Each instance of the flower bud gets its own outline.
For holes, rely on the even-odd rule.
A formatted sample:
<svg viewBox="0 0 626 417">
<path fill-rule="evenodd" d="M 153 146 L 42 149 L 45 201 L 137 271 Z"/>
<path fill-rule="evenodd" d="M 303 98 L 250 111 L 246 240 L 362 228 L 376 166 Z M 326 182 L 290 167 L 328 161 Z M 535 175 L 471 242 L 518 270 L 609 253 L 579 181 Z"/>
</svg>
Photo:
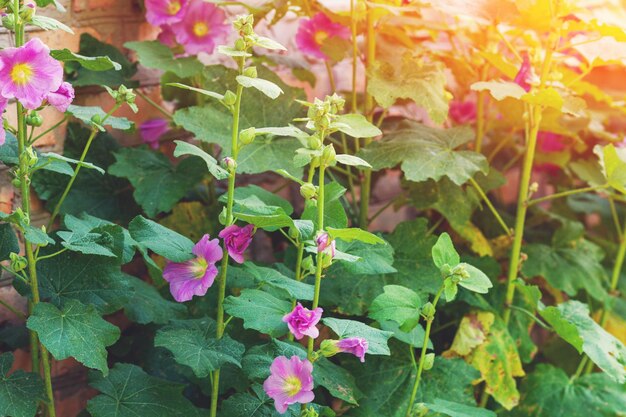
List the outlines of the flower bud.
<svg viewBox="0 0 626 417">
<path fill-rule="evenodd" d="M 223 102 L 223 103 L 228 106 L 231 106 L 235 104 L 237 99 L 236 94 L 229 90 L 228 89 L 224 95 Z"/>
<path fill-rule="evenodd" d="M 312 256 L 308 256 L 303 259 L 302 263 L 302 267 L 303 271 L 307 272 L 312 274 L 315 273 L 315 269 L 316 269 L 314 264 L 313 257 Z"/>
<path fill-rule="evenodd" d="M 307 408 L 302 410 L 301 413 L 300 417 L 319 417 L 319 415 L 317 411 L 311 406 L 310 406 Z"/>
<path fill-rule="evenodd" d="M 428 371 L 428 370 L 432 369 L 433 365 L 434 365 L 435 355 L 434 353 L 429 353 L 425 355 L 424 370 Z"/>
<path fill-rule="evenodd" d="M 14 272 L 18 272 L 24 270 L 27 266 L 27 261 L 24 257 L 12 252 L 12 253 L 9 254 L 10 258 L 10 264 L 11 268 Z"/>
<path fill-rule="evenodd" d="M 22 188 L 21 187 L 21 182 L 19 178 L 14 178 L 11 182 L 13 186 L 14 187 L 18 189 Z"/>
<path fill-rule="evenodd" d="M 251 66 L 249 67 L 244 69 L 243 74 L 243 75 L 248 77 L 251 78 L 257 78 L 258 75 L 256 66 Z"/>
<path fill-rule="evenodd" d="M 27 2 L 29 3 L 24 4 L 23 8 L 21 9 L 19 14 L 22 19 L 26 22 L 31 22 L 33 17 L 34 16 L 36 11 L 36 7 L 35 3 L 31 2 Z"/>
<path fill-rule="evenodd" d="M 469 278 L 470 276 L 466 269 L 464 265 L 460 264 L 462 265 L 457 265 L 452 271 L 452 277 L 458 277 L 460 279 L 458 280 Z M 454 282 L 454 278 L 453 279 Z"/>
<path fill-rule="evenodd" d="M 430 319 L 434 318 L 436 310 L 434 306 L 431 302 L 427 302 L 422 308 L 422 314 L 427 320 Z"/>
<path fill-rule="evenodd" d="M 239 140 L 242 145 L 248 145 L 254 142 L 254 141 L 256 137 L 256 129 L 253 127 L 240 131 Z"/>
<path fill-rule="evenodd" d="M 288 231 L 288 234 L 291 239 L 298 239 L 300 236 L 300 234 L 297 228 L 293 227 L 290 227 Z"/>
<path fill-rule="evenodd" d="M 300 195 L 307 200 L 317 198 L 317 187 L 311 183 L 304 183 L 300 188 Z"/>
<path fill-rule="evenodd" d="M 312 135 L 307 138 L 307 145 L 309 149 L 316 150 L 320 149 L 322 146 L 322 142 L 317 135 Z"/>
<path fill-rule="evenodd" d="M 13 14 L 8 14 L 4 13 L 1 18 L 2 22 L 2 26 L 8 30 L 13 31 L 15 28 L 15 18 Z"/>
<path fill-rule="evenodd" d="M 34 111 L 27 115 L 25 120 L 27 125 L 35 127 L 40 127 L 43 123 L 43 118 L 38 112 Z"/>
<path fill-rule="evenodd" d="M 247 49 L 247 45 L 246 42 L 242 39 L 240 38 L 235 41 L 235 49 L 238 51 L 244 51 Z"/>
<path fill-rule="evenodd" d="M 38 161 L 38 157 L 32 146 L 30 146 L 26 148 L 26 152 L 23 154 L 25 155 L 27 159 L 27 163 L 30 167 L 34 167 L 37 163 Z"/>
<path fill-rule="evenodd" d="M 219 224 L 226 225 L 227 219 L 227 214 L 226 207 L 223 207 L 223 208 L 218 217 Z"/>
<path fill-rule="evenodd" d="M 227 170 L 231 173 L 236 171 L 237 165 L 236 161 L 232 158 L 230 157 L 226 157 L 222 159 L 221 164 L 223 168 Z"/>
<path fill-rule="evenodd" d="M 102 119 L 101 115 L 97 114 L 94 114 L 91 118 L 91 122 L 92 122 L 97 125 L 99 125 L 102 123 Z"/>
<path fill-rule="evenodd" d="M 332 166 L 336 165 L 336 153 L 333 145 L 331 144 L 324 147 L 321 158 L 321 164 L 322 164 L 328 167 L 328 166 Z"/>
<path fill-rule="evenodd" d="M 317 352 L 321 355 L 325 357 L 331 357 L 341 352 L 341 349 L 337 346 L 339 340 L 326 339 L 321 342 L 319 351 Z"/>
</svg>

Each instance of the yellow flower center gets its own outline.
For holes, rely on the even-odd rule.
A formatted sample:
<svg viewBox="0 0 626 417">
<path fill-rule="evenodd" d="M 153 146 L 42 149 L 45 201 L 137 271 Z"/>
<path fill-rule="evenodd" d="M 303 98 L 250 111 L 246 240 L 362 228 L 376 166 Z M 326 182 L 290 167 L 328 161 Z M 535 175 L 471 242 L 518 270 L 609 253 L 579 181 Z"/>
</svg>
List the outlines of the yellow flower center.
<svg viewBox="0 0 626 417">
<path fill-rule="evenodd" d="M 179 12 L 181 8 L 181 4 L 180 1 L 174 0 L 169 3 L 167 7 L 167 10 L 170 15 L 175 15 Z"/>
<path fill-rule="evenodd" d="M 329 35 L 327 32 L 323 31 L 317 31 L 314 36 L 314 40 L 318 45 L 322 45 L 325 40 L 328 39 Z"/>
<path fill-rule="evenodd" d="M 284 391 L 288 396 L 292 397 L 296 395 L 300 392 L 302 388 L 302 384 L 299 378 L 295 376 L 290 376 L 285 379 L 284 386 Z"/>
<path fill-rule="evenodd" d="M 199 258 L 195 260 L 194 259 L 192 268 L 193 274 L 195 279 L 202 279 L 204 276 L 208 267 L 208 264 L 206 260 L 202 258 Z"/>
<path fill-rule="evenodd" d="M 25 63 L 21 63 L 14 66 L 11 71 L 10 76 L 14 83 L 20 85 L 24 85 L 28 83 L 32 77 L 33 73 L 33 68 L 29 64 Z"/>
<path fill-rule="evenodd" d="M 204 22 L 196 22 L 193 27 L 193 31 L 196 36 L 198 37 L 202 37 L 208 34 L 209 30 L 209 29 L 208 25 Z"/>
</svg>

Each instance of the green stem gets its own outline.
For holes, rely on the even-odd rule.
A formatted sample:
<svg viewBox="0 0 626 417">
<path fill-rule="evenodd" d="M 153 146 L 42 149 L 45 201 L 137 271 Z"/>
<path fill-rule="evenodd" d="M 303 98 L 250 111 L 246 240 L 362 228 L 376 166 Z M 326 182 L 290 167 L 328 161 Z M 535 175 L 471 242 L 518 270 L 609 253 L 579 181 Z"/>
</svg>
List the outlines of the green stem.
<svg viewBox="0 0 626 417">
<path fill-rule="evenodd" d="M 304 250 L 304 243 L 298 243 L 297 248 L 298 248 L 296 264 L 295 269 L 295 277 L 298 282 L 302 281 L 302 274 L 301 267 L 303 258 Z M 293 298 L 292 302 L 292 306 L 291 311 L 296 307 L 297 300 Z M 294 335 L 290 332 L 287 338 L 291 341 L 295 340 L 294 339 Z"/>
<path fill-rule="evenodd" d="M 605 185 L 587 187 L 565 191 L 534 199 L 528 201 L 528 206 L 530 206 L 543 202 L 565 197 L 582 193 L 591 192 L 607 188 L 609 184 L 603 184 Z"/>
<path fill-rule="evenodd" d="M 6 309 L 10 311 L 17 316 L 23 319 L 27 318 L 26 317 L 25 315 L 14 307 L 9 304 L 1 299 L 0 300 L 0 305 L 4 306 Z"/>
<path fill-rule="evenodd" d="M 509 236 L 511 236 L 511 231 L 493 205 L 489 198 L 484 191 L 480 186 L 474 179 L 470 177 L 470 182 L 479 194 L 494 216 L 505 233 Z"/>
<path fill-rule="evenodd" d="M 482 149 L 482 144 L 484 135 L 485 125 L 485 100 L 486 98 L 485 91 L 479 91 L 477 99 L 476 127 L 475 151 L 480 153 Z M 481 81 L 482 79 L 485 77 L 481 77 Z"/>
<path fill-rule="evenodd" d="M 426 353 L 428 349 L 428 343 L 434 318 L 434 314 L 432 317 L 427 318 L 423 345 L 421 351 L 420 358 L 414 383 L 408 407 L 406 414 L 406 417 L 410 417 L 412 410 L 417 394 L 421 379 L 421 377 L 425 363 Z M 443 284 L 435 296 L 432 305 L 436 308 L 438 302 L 444 290 Z"/>
<path fill-rule="evenodd" d="M 61 197 L 56 205 L 48 222 L 47 230 L 50 230 L 56 218 L 59 214 L 63 203 L 70 191 L 75 181 L 89 150 L 92 143 L 98 132 L 98 128 L 94 126 L 84 148 L 78 163 L 75 168 L 73 174 L 65 188 Z M 104 116 L 101 122 L 101 125 L 122 105 L 118 103 Z"/>
<path fill-rule="evenodd" d="M 68 250 L 69 249 L 65 248 L 58 251 L 48 255 L 35 257 L 37 262 L 45 259 L 49 259 L 54 257 Z"/>
<path fill-rule="evenodd" d="M 29 141 L 29 144 L 33 144 L 39 139 L 58 128 L 60 126 L 68 120 L 68 116 L 65 116 L 65 117 L 51 127 L 47 129 L 43 132 L 39 134 L 35 137 Z"/>
<path fill-rule="evenodd" d="M 224 307 L 223 307 L 226 291 L 226 282 L 229 257 L 225 241 L 224 243 L 220 274 L 218 280 L 217 317 L 216 319 L 217 323 L 216 336 L 218 340 L 222 338 L 224 333 Z M 241 105 L 243 92 L 243 86 L 239 83 L 236 90 L 236 99 L 233 110 L 233 118 L 231 139 L 232 157 L 236 164 L 239 151 L 239 129 Z M 236 174 L 236 168 L 229 171 L 226 213 L 226 228 L 234 223 L 233 212 Z M 216 417 L 219 392 L 220 369 L 216 369 L 213 373 L 211 404 L 210 417 Z M 239 70 L 239 74 L 243 73 L 245 63 L 244 58 L 238 61 Z"/>
<path fill-rule="evenodd" d="M 589 357 L 586 355 L 584 355 L 579 364 L 575 372 L 570 379 L 570 382 L 572 382 L 579 377 L 580 377 L 585 369 L 589 362 Z"/>
<path fill-rule="evenodd" d="M 324 232 L 324 210 L 325 198 L 324 194 L 325 178 L 325 167 L 322 163 L 319 170 L 319 187 L 317 205 L 317 209 L 318 220 L 317 218 L 318 233 Z M 323 252 L 318 251 L 317 258 L 315 281 L 314 297 L 312 305 L 313 310 L 319 306 L 319 300 L 321 284 L 321 280 L 323 269 Z M 314 361 L 312 357 L 314 346 L 314 338 L 309 337 L 308 341 L 307 356 L 310 361 Z"/>
<path fill-rule="evenodd" d="M 142 92 L 138 89 L 135 90 L 135 91 L 137 95 L 138 95 L 145 101 L 161 113 L 168 119 L 172 119 L 172 114 L 166 110 L 161 106 L 144 93 Z"/>
</svg>

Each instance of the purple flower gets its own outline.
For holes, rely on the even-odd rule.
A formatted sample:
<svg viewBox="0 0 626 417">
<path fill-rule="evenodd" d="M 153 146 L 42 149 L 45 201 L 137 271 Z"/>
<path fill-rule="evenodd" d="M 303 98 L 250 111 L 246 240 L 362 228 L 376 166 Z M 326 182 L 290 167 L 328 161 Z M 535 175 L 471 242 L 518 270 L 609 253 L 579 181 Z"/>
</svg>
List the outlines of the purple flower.
<svg viewBox="0 0 626 417">
<path fill-rule="evenodd" d="M 240 264 L 244 262 L 243 254 L 250 244 L 252 240 L 252 236 L 254 235 L 254 226 L 250 224 L 242 228 L 236 225 L 231 225 L 224 229 L 219 233 L 219 237 L 223 239 L 225 243 L 229 256 L 236 262 Z"/>
<path fill-rule="evenodd" d="M 7 99 L 17 99 L 25 108 L 34 109 L 40 107 L 43 101 L 49 93 L 57 91 L 63 82 L 63 70 L 61 64 L 50 56 L 50 50 L 40 39 L 34 38 L 21 47 L 15 48 L 6 48 L 0 51 L 0 83 L 1 87 L 0 94 Z"/>
<path fill-rule="evenodd" d="M 141 138 L 145 143 L 149 145 L 154 149 L 158 149 L 159 145 L 159 139 L 166 133 L 170 130 L 169 126 L 169 122 L 165 119 L 161 118 L 156 118 L 147 121 L 141 124 L 139 128 Z"/>
<path fill-rule="evenodd" d="M 316 237 L 316 241 L 318 253 L 321 252 L 330 255 L 331 258 L 334 258 L 336 252 L 336 248 L 335 241 L 331 239 L 327 232 L 322 232 Z"/>
<path fill-rule="evenodd" d="M 185 7 L 188 0 L 145 0 L 146 14 L 146 19 L 151 25 L 158 26 L 176 23 L 181 21 L 185 13 Z"/>
<path fill-rule="evenodd" d="M 284 356 L 280 356 L 275 359 L 270 367 L 271 375 L 264 381 L 263 388 L 267 395 L 275 401 L 275 408 L 281 414 L 285 414 L 290 404 L 300 403 L 305 404 L 314 400 L 312 372 L 313 368 L 312 364 L 306 359 L 302 360 L 296 356 L 292 356 L 290 360 Z"/>
<path fill-rule="evenodd" d="M 358 357 L 361 362 L 365 362 L 365 355 L 368 349 L 368 343 L 366 339 L 358 337 L 348 338 L 336 342 L 336 346 L 338 347 L 341 352 L 350 353 Z"/>
<path fill-rule="evenodd" d="M 301 340 L 305 335 L 314 339 L 319 336 L 319 331 L 316 326 L 320 320 L 324 309 L 318 307 L 312 310 L 305 308 L 298 302 L 293 311 L 285 315 L 282 320 L 287 323 L 290 331 L 295 337 L 297 340 Z"/>
<path fill-rule="evenodd" d="M 163 44 L 171 48 L 177 46 L 176 35 L 170 25 L 163 25 L 159 28 L 161 28 L 161 32 L 157 35 L 157 40 Z"/>
<path fill-rule="evenodd" d="M 329 38 L 336 37 L 343 39 L 349 39 L 351 35 L 348 28 L 340 24 L 332 22 L 326 15 L 320 12 L 311 18 L 302 20 L 298 29 L 296 36 L 296 44 L 302 53 L 323 60 L 327 60 L 330 58 L 320 49 Z"/>
<path fill-rule="evenodd" d="M 529 57 L 527 53 L 523 57 L 523 61 L 517 74 L 514 79 L 514 82 L 521 86 L 526 92 L 530 91 L 531 87 L 530 82 L 532 79 L 532 69 Z"/>
<path fill-rule="evenodd" d="M 67 82 L 63 82 L 59 88 L 54 92 L 50 92 L 46 97 L 48 103 L 54 107 L 59 111 L 64 113 L 68 108 L 73 101 L 75 97 L 75 92 L 73 86 Z"/>
<path fill-rule="evenodd" d="M 218 239 L 211 240 L 209 235 L 205 234 L 197 244 L 193 247 L 193 253 L 197 258 L 181 263 L 168 262 L 163 272 L 163 278 L 170 283 L 170 291 L 175 300 L 179 302 L 183 302 L 191 300 L 194 295 L 202 296 L 205 295 L 208 289 L 213 283 L 218 271 L 215 265 L 216 262 L 222 259 L 223 253 L 220 247 Z"/>
<path fill-rule="evenodd" d="M 201 52 L 212 53 L 216 46 L 225 42 L 229 31 L 229 25 L 225 23 L 225 13 L 215 5 L 201 0 L 190 0 L 184 16 L 181 21 L 173 25 L 174 32 L 176 33 L 176 38 L 179 44 L 183 45 L 186 53 L 191 55 L 195 55 Z"/>
</svg>

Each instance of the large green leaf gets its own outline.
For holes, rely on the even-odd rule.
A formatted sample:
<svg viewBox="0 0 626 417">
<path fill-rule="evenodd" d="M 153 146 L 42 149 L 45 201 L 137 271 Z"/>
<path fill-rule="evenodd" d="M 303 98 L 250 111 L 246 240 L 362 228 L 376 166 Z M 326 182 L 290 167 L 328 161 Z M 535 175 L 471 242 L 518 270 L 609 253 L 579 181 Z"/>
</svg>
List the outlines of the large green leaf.
<svg viewBox="0 0 626 417">
<path fill-rule="evenodd" d="M 470 406 L 437 398 L 432 402 L 426 403 L 426 407 L 431 411 L 434 411 L 452 417 L 496 417 L 496 413 L 490 410 L 483 408 Z"/>
<path fill-rule="evenodd" d="M 215 338 L 217 326 L 215 320 L 208 318 L 189 320 L 176 320 L 158 331 L 154 343 L 156 347 L 163 347 L 172 352 L 176 361 L 181 364 L 189 366 L 197 377 L 201 378 L 206 377 L 213 371 L 228 363 L 241 367 L 241 360 L 245 349 L 243 345 L 226 335 L 220 340 Z"/>
<path fill-rule="evenodd" d="M 346 189 L 336 182 L 331 182 L 326 184 L 325 183 L 324 194 L 324 223 L 325 227 L 341 228 L 346 228 L 348 224 L 347 216 L 340 199 L 346 191 Z M 301 217 L 303 219 L 313 221 L 315 225 L 315 230 L 317 230 L 317 206 L 315 200 L 308 200 L 305 205 L 305 209 Z"/>
<path fill-rule="evenodd" d="M 90 400 L 87 405 L 87 409 L 93 417 L 137 417 L 141 416 L 162 417 L 198 417 L 203 415 L 182 393 L 184 386 L 150 376 L 137 366 L 129 364 L 118 363 L 112 369 L 108 378 L 96 373 L 90 373 L 90 385 L 102 393 Z"/>
<path fill-rule="evenodd" d="M 249 329 L 254 329 L 274 337 L 280 337 L 288 332 L 287 324 L 282 321 L 283 317 L 292 310 L 291 302 L 279 299 L 261 290 L 244 289 L 238 297 L 230 296 L 224 301 L 225 311 L 230 315 L 244 320 L 244 328 Z"/>
<path fill-rule="evenodd" d="M 61 310 L 49 303 L 37 303 L 27 323 L 28 328 L 36 332 L 41 342 L 57 360 L 61 360 L 72 357 L 88 367 L 100 370 L 104 375 L 108 375 L 107 354 L 106 347 L 116 342 L 120 335 L 120 329 L 101 318 L 93 306 L 87 306 L 75 300 L 68 300 Z"/>
<path fill-rule="evenodd" d="M 71 300 L 77 300 L 84 304 L 94 305 L 97 310 L 104 314 L 112 313 L 125 305 L 133 294 L 132 287 L 128 280 L 126 275 L 121 272 L 118 264 L 105 257 L 79 254 L 71 252 L 65 252 L 54 257 L 37 262 L 37 269 L 42 297 L 49 300 L 58 307 Z"/>
<path fill-rule="evenodd" d="M 131 320 L 137 323 L 144 324 L 152 323 L 159 324 L 164 324 L 175 318 L 182 318 L 187 311 L 184 305 L 164 299 L 159 293 L 155 287 L 133 276 L 127 277 L 134 290 L 133 294 L 124 308 L 125 315 Z"/>
<path fill-rule="evenodd" d="M 67 62 L 75 62 L 79 64 L 84 68 L 91 71 L 101 71 L 114 70 L 118 71 L 122 69 L 122 66 L 107 56 L 93 56 L 95 57 L 81 55 L 73 52 L 66 48 L 59 50 L 51 50 L 50 55 L 58 61 Z"/>
<path fill-rule="evenodd" d="M 81 106 L 72 104 L 68 107 L 67 112 L 87 125 L 92 126 L 92 118 L 96 116 L 103 120 L 105 119 L 107 113 L 101 108 L 97 106 Z M 133 123 L 124 117 L 109 116 L 103 124 L 105 126 L 110 126 L 115 129 L 125 130 L 129 130 L 134 126 Z"/>
<path fill-rule="evenodd" d="M 523 382 L 521 386 L 522 395 L 520 405 L 505 416 L 508 417 L 614 417 L 622 415 L 626 409 L 626 386 L 622 384 L 617 384 L 605 374 L 597 373 L 582 376 L 573 380 L 562 370 L 547 364 L 539 364 L 535 370 Z"/>
<path fill-rule="evenodd" d="M 473 139 L 474 133 L 468 128 L 438 129 L 412 123 L 407 126 L 384 135 L 382 139 L 373 143 L 361 151 L 359 155 L 369 162 L 375 170 L 394 167 L 399 164 L 407 179 L 418 182 L 430 179 L 437 181 L 445 176 L 458 185 L 464 184 L 478 172 L 486 174 L 489 170 L 486 158 L 481 154 L 471 151 L 456 149 Z"/>
<path fill-rule="evenodd" d="M 175 168 L 164 155 L 150 150 L 145 148 L 123 148 L 115 154 L 117 162 L 110 166 L 108 172 L 113 175 L 128 179 L 135 189 L 134 196 L 149 217 L 153 217 L 162 212 L 170 211 L 175 204 L 197 183 L 201 180 L 206 169 L 201 159 L 195 157 L 185 159 Z"/>
<path fill-rule="evenodd" d="M 65 67 L 65 72 L 69 75 L 69 79 L 75 87 L 79 87 L 91 85 L 115 87 L 121 84 L 128 86 L 132 86 L 137 83 L 131 80 L 137 71 L 136 65 L 128 60 L 124 53 L 123 53 L 113 45 L 102 42 L 93 36 L 87 33 L 83 33 L 80 38 L 80 46 L 78 54 L 87 57 L 107 57 L 116 63 L 120 64 L 121 70 L 114 68 L 104 71 L 100 69 L 97 71 L 92 70 L 74 62 L 66 62 Z"/>
<path fill-rule="evenodd" d="M 285 291 L 291 299 L 312 301 L 314 297 L 314 285 L 303 283 L 286 276 L 279 271 L 275 269 L 260 266 L 250 262 L 246 262 L 243 269 L 252 279 L 258 286 L 267 286 Z"/>
<path fill-rule="evenodd" d="M 389 320 L 398 323 L 403 331 L 409 331 L 417 325 L 420 319 L 420 314 L 422 301 L 419 295 L 406 287 L 394 285 L 389 285 L 384 287 L 384 293 L 378 296 L 373 302 L 369 310 L 369 317 L 382 323 Z"/>
<path fill-rule="evenodd" d="M 145 67 L 171 72 L 182 78 L 189 77 L 199 74 L 202 70 L 204 66 L 197 58 L 193 57 L 175 58 L 172 50 L 165 45 L 158 41 L 138 41 L 134 42 L 127 42 L 123 45 L 129 49 L 134 50 L 137 54 L 138 62 Z"/>
<path fill-rule="evenodd" d="M 384 60 L 379 61 L 369 74 L 367 88 L 369 94 L 373 96 L 380 105 L 386 108 L 390 107 L 399 99 L 410 99 L 427 110 L 431 119 L 437 123 L 442 123 L 447 119 L 449 95 L 446 91 L 447 80 L 444 66 L 438 62 L 428 63 L 407 51 L 403 54 L 394 54 L 395 63 Z"/>
<path fill-rule="evenodd" d="M 4 416 L 19 417 L 34 417 L 36 413 L 39 402 L 47 399 L 45 394 L 43 382 L 38 374 L 17 370 L 9 374 L 14 361 L 14 355 L 10 352 L 0 354 L 0 415 Z"/>
<path fill-rule="evenodd" d="M 18 240 L 12 225 L 8 223 L 3 223 L 5 224 L 0 224 L 0 261 L 8 260 L 11 253 L 19 253 L 20 250 Z"/>
<path fill-rule="evenodd" d="M 151 220 L 147 219 L 142 216 L 138 216 L 129 223 L 129 231 L 132 238 L 141 248 L 150 250 L 174 262 L 183 262 L 195 257 L 192 253 L 194 243 L 187 238 Z"/>
<path fill-rule="evenodd" d="M 390 351 L 387 342 L 393 333 L 377 329 L 357 321 L 332 318 L 327 318 L 323 319 L 323 324 L 329 327 L 342 339 L 347 338 L 358 337 L 366 339 L 368 343 L 368 347 L 367 354 L 372 355 L 390 355 Z"/>
<path fill-rule="evenodd" d="M 35 153 L 37 156 L 37 162 L 33 168 L 37 170 L 41 169 L 69 176 L 73 175 L 73 170 L 70 164 L 63 160 L 46 156 L 35 149 Z M 10 167 L 15 166 L 19 164 L 19 150 L 17 138 L 10 132 L 6 132 L 5 143 L 0 146 L 0 161 Z"/>
<path fill-rule="evenodd" d="M 124 253 L 124 229 L 116 225 L 111 224 L 99 226 L 88 231 L 60 231 L 56 233 L 62 240 L 61 245 L 69 250 L 82 253 L 88 255 L 96 255 L 116 258 L 121 264 Z"/>
<path fill-rule="evenodd" d="M 606 331 L 590 317 L 588 306 L 575 300 L 570 300 L 555 307 L 547 307 L 540 311 L 541 316 L 554 328 L 561 337 L 576 348 L 579 352 L 585 352 L 590 359 L 619 384 L 626 384 L 626 348 L 621 341 Z"/>
</svg>

